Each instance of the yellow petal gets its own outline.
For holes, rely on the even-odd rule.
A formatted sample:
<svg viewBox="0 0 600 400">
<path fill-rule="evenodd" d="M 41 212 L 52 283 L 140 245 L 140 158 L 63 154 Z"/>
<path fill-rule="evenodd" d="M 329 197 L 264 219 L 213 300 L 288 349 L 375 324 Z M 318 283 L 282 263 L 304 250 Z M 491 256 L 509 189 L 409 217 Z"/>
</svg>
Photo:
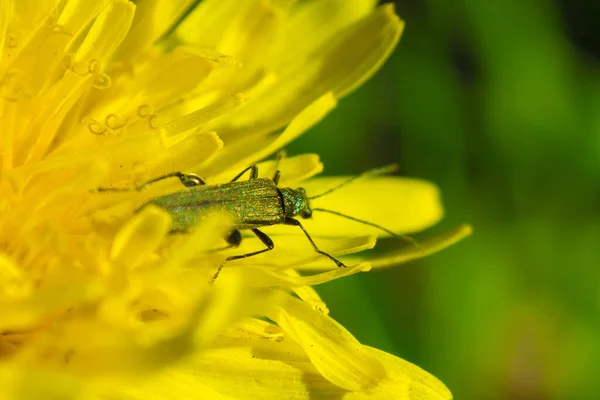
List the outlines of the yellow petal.
<svg viewBox="0 0 600 400">
<path fill-rule="evenodd" d="M 365 390 L 349 391 L 333 384 L 324 378 L 311 362 L 300 346 L 289 335 L 278 327 L 256 319 L 245 319 L 230 329 L 215 343 L 215 347 L 167 369 L 148 380 L 128 385 L 106 385 L 97 391 L 104 394 L 110 393 L 113 397 L 137 400 L 150 400 L 168 398 L 182 400 L 202 398 L 212 399 L 229 398 L 242 400 L 293 399 L 357 399 L 442 400 L 451 399 L 451 394 L 439 380 L 412 364 L 386 353 L 355 343 L 360 352 L 376 360 L 386 370 L 378 384 Z"/>
<path fill-rule="evenodd" d="M 239 107 L 246 101 L 246 97 L 242 94 L 237 94 L 217 103 L 215 103 L 169 122 L 165 124 L 164 128 L 170 136 L 172 135 L 180 133 L 190 129 L 196 128 L 205 124 L 213 119 L 230 112 Z"/>
<path fill-rule="evenodd" d="M 36 22 L 45 18 L 50 14 L 55 6 L 55 0 L 23 0 L 21 1 L 4 2 L 13 6 L 14 11 L 13 11 L 16 18 L 13 21 L 14 25 L 14 29 L 20 30 L 26 28 L 30 29 Z"/>
<path fill-rule="evenodd" d="M 281 173 L 279 184 L 278 187 L 289 187 L 296 184 L 298 182 L 303 181 L 322 172 L 323 170 L 323 166 L 318 155 L 316 154 L 304 154 L 289 158 L 285 157 L 282 159 L 278 168 Z M 259 170 L 273 171 L 275 167 L 275 161 L 267 161 L 262 163 L 258 164 Z M 265 177 L 273 177 L 268 175 Z"/>
<path fill-rule="evenodd" d="M 386 378 L 375 388 L 372 391 L 347 393 L 342 399 L 346 400 L 396 399 L 401 400 L 452 400 L 452 394 L 444 384 L 430 374 L 413 364 L 384 352 L 364 345 L 364 352 L 375 358 L 384 365 L 386 372 Z"/>
<path fill-rule="evenodd" d="M 438 222 L 442 218 L 443 213 L 439 191 L 435 185 L 425 181 L 414 179 L 390 177 L 379 177 L 359 180 L 321 198 L 311 201 L 311 207 L 328 209 L 340 212 L 349 216 L 380 225 L 398 234 L 420 231 Z M 374 234 L 380 236 L 388 236 L 384 231 L 337 216 L 315 211 L 312 218 L 303 222 L 309 232 L 314 235 L 341 236 L 352 234 Z M 344 181 L 347 178 L 316 178 L 303 184 L 309 197 L 318 195 Z"/>
<path fill-rule="evenodd" d="M 4 1 L 0 3 L 0 55 L 4 50 L 4 48 L 7 37 L 6 35 L 6 31 L 9 23 L 12 18 L 13 14 L 13 8 L 11 3 Z"/>
<path fill-rule="evenodd" d="M 57 313 L 74 306 L 85 300 L 88 288 L 88 282 L 82 280 L 78 286 L 73 285 L 69 286 L 65 283 L 60 287 L 53 287 L 49 289 L 40 290 L 32 296 L 28 298 L 3 301 L 2 314 L 0 317 L 0 329 L 7 332 L 13 330 L 30 329 L 44 317 L 52 313 Z"/>
<path fill-rule="evenodd" d="M 315 289 L 310 286 L 300 286 L 292 288 L 293 291 L 297 296 L 314 309 L 319 311 L 326 315 L 329 315 L 329 310 L 325 303 Z M 295 270 L 290 269 L 285 272 L 290 276 L 297 277 L 301 275 Z"/>
<path fill-rule="evenodd" d="M 165 262 L 165 268 L 173 268 L 177 266 L 186 266 L 202 264 L 198 256 L 208 252 L 219 246 L 226 234 L 231 230 L 232 224 L 231 215 L 216 213 L 201 221 L 186 234 L 178 235 L 177 239 L 181 239 L 171 247 L 175 250 Z M 214 260 L 206 260 L 205 264 L 214 266 Z M 225 255 L 217 254 L 217 257 L 224 259 Z M 204 255 L 203 258 L 209 258 Z"/>
<path fill-rule="evenodd" d="M 371 262 L 373 268 L 384 268 L 391 267 L 427 256 L 442 250 L 447 247 L 456 243 L 471 234 L 472 230 L 471 226 L 467 225 L 460 225 L 446 232 L 441 233 L 423 241 L 418 241 L 416 246 L 412 244 L 405 244 L 397 250 L 385 255 L 377 256 L 371 256 L 367 254 L 361 257 L 353 256 L 343 258 L 342 261 L 352 265 L 363 261 L 367 261 Z M 323 260 L 318 260 L 314 262 L 300 266 L 299 269 L 306 270 L 327 270 L 331 268 L 331 264 Z"/>
<path fill-rule="evenodd" d="M 81 30 L 85 31 L 89 30 L 89 26 L 82 28 L 91 22 L 101 11 L 106 10 L 107 6 L 114 0 L 103 0 L 95 2 L 91 2 L 84 0 L 71 0 L 64 3 L 64 8 L 60 10 L 60 14 L 56 22 L 57 26 L 62 28 L 58 31 L 61 32 L 66 36 L 76 36 L 79 34 L 86 34 Z M 36 7 L 30 4 L 31 9 Z M 48 13 L 43 17 L 47 17 Z M 30 1 L 32 4 L 34 1 Z M 20 1 L 16 3 L 21 3 Z"/>
<path fill-rule="evenodd" d="M 377 385 L 384 378 L 385 374 L 383 367 L 376 359 L 366 353 L 358 341 L 346 330 L 339 324 L 330 318 L 319 312 L 315 311 L 302 301 L 289 297 L 287 303 L 274 307 L 273 311 L 268 313 L 268 317 L 273 320 L 302 347 L 313 364 L 322 375 L 337 386 L 352 391 L 362 391 Z"/>
<path fill-rule="evenodd" d="M 315 286 L 337 279 L 363 272 L 368 272 L 371 268 L 370 263 L 367 262 L 345 268 L 338 268 L 332 269 L 327 272 L 306 276 L 291 276 L 285 273 L 276 272 L 271 269 L 246 266 L 244 268 L 248 273 L 248 284 L 253 286 L 264 287 L 295 288 L 305 286 Z"/>
<path fill-rule="evenodd" d="M 148 170 L 145 175 L 149 180 L 165 174 L 172 172 L 180 171 L 184 172 L 193 170 L 193 168 L 201 164 L 223 148 L 223 142 L 215 132 L 194 132 L 171 146 L 160 155 L 158 159 L 152 160 L 148 163 Z M 174 190 L 181 190 L 185 189 L 180 182 L 175 182 Z"/>
<path fill-rule="evenodd" d="M 110 252 L 110 257 L 116 264 L 125 266 L 128 268 L 135 268 L 140 261 L 156 250 L 161 241 L 168 232 L 171 222 L 169 215 L 163 210 L 158 207 L 150 206 L 144 208 L 125 225 L 116 236 Z"/>
<path fill-rule="evenodd" d="M 148 122 L 155 127 L 160 126 L 160 121 L 164 122 L 182 115 L 171 116 L 166 110 L 171 106 L 181 103 L 181 98 L 190 94 L 210 73 L 214 67 L 214 63 L 201 54 L 190 49 L 179 47 L 168 53 L 153 55 L 151 59 L 152 67 L 141 68 L 135 71 L 134 76 L 128 76 L 127 64 L 120 67 L 114 67 L 109 71 L 116 81 L 108 88 L 90 93 L 89 102 L 94 102 L 95 106 L 86 117 L 105 122 L 106 127 L 115 131 L 135 132 L 140 129 L 138 125 L 146 126 Z M 107 116 L 111 116 L 113 120 L 109 120 Z"/>
<path fill-rule="evenodd" d="M 322 377 L 310 362 L 300 347 L 292 340 L 284 337 L 279 328 L 262 321 L 247 319 L 231 328 L 213 347 L 176 366 L 166 369 L 160 374 L 136 384 L 122 385 L 105 385 L 97 390 L 102 394 L 109 394 L 116 398 L 125 398 L 133 400 L 175 399 L 179 400 L 214 399 L 259 400 L 284 399 L 308 399 L 317 394 L 326 393 L 340 394 L 344 392 Z"/>
<path fill-rule="evenodd" d="M 437 223 L 444 216 L 438 187 L 428 182 L 415 179 L 391 177 L 379 177 L 359 180 L 310 203 L 312 208 L 324 208 L 379 225 L 397 234 L 402 234 L 420 231 Z M 311 236 L 343 237 L 350 235 L 370 234 L 384 237 L 389 235 L 381 230 L 358 222 L 324 212 L 314 211 L 312 218 L 300 220 Z M 301 184 L 305 189 L 309 197 L 318 195 L 348 179 L 324 177 L 312 179 Z M 274 234 L 289 234 L 290 227 L 274 226 L 268 230 Z"/>
<path fill-rule="evenodd" d="M 81 399 L 81 396 L 85 391 L 81 380 L 67 374 L 40 368 L 27 368 L 12 364 L 0 366 L 0 385 L 3 389 L 2 396 L 3 400 L 16 400 L 33 399 L 40 400 L 55 399 L 72 400 Z"/>
<path fill-rule="evenodd" d="M 117 51 L 115 58 L 122 62 L 126 62 L 130 60 L 134 60 L 141 54 L 145 53 L 151 45 L 161 37 L 177 20 L 181 15 L 193 2 L 193 0 L 146 0 L 144 1 L 136 1 L 136 13 L 130 30 L 126 38 Z"/>
<path fill-rule="evenodd" d="M 227 144 L 221 153 L 219 159 L 201 168 L 200 173 L 205 176 L 211 176 L 227 169 L 235 174 L 255 162 L 262 159 L 280 149 L 303 133 L 324 118 L 327 113 L 335 107 L 337 103 L 332 93 L 328 93 L 315 100 L 297 114 L 283 132 L 274 138 L 270 136 L 259 138 L 252 136 L 231 144 Z"/>
<path fill-rule="evenodd" d="M 177 28 L 177 36 L 181 38 L 184 42 L 192 43 L 200 47 L 216 48 L 225 32 L 229 29 L 232 22 L 239 20 L 250 8 L 256 6 L 257 1 L 246 1 L 242 3 L 234 0 L 205 0 L 200 3 L 185 19 Z"/>
<path fill-rule="evenodd" d="M 332 0 L 322 0 L 297 4 L 290 12 L 274 42 L 267 57 L 268 61 L 272 62 L 274 69 L 286 68 L 285 66 L 311 56 L 317 49 L 337 35 L 339 35 L 355 22 L 365 17 L 372 12 L 377 2 L 373 0 L 348 0 L 344 1 Z"/>
<path fill-rule="evenodd" d="M 348 93 L 370 77 L 389 55 L 399 39 L 403 26 L 390 5 L 385 5 L 375 10 L 365 18 L 353 24 L 337 37 L 312 53 L 305 59 L 295 60 L 287 65 L 285 70 L 275 72 L 277 79 L 270 85 L 265 86 L 260 94 L 256 94 L 237 114 L 227 121 L 227 125 L 223 126 L 216 125 L 211 127 L 217 131 L 226 142 L 233 140 L 243 140 L 250 134 L 259 137 L 287 125 L 289 121 L 316 98 L 331 90 L 336 99 Z"/>
<path fill-rule="evenodd" d="M 245 5 L 251 5 L 244 10 L 244 6 L 238 5 L 237 15 L 233 14 L 229 16 L 229 23 L 218 43 L 216 47 L 219 51 L 232 55 L 242 60 L 245 65 L 262 64 L 262 55 L 266 52 L 272 41 L 272 37 L 278 33 L 278 29 L 282 21 L 283 17 L 282 12 L 269 1 L 254 1 L 247 1 Z"/>
<path fill-rule="evenodd" d="M 87 63 L 93 60 L 97 60 L 103 66 L 108 58 L 124 39 L 130 27 L 134 17 L 135 7 L 132 3 L 126 0 L 114 0 L 101 12 L 87 34 L 83 42 L 79 47 L 75 55 L 75 61 Z"/>
<path fill-rule="evenodd" d="M 419 248 L 411 245 L 406 246 L 402 249 L 385 256 L 369 258 L 374 268 L 383 268 L 392 266 L 411 261 L 437 252 L 456 243 L 466 237 L 470 236 L 472 229 L 470 225 L 460 225 L 448 231 L 432 237 L 419 243 Z"/>
<path fill-rule="evenodd" d="M 320 265 L 322 261 L 329 265 L 329 269 L 337 269 L 336 263 L 316 252 L 304 235 L 299 232 L 297 236 L 271 236 L 275 247 L 271 251 L 241 260 L 232 261 L 227 268 L 237 266 L 241 267 L 250 266 L 268 267 L 272 269 L 286 270 L 292 266 L 307 265 L 314 262 Z M 376 242 L 376 236 L 359 236 L 346 238 L 332 239 L 318 238 L 314 240 L 320 250 L 334 256 L 338 256 L 356 253 L 365 250 L 372 249 Z M 225 251 L 225 255 L 244 254 L 265 247 L 255 236 L 243 239 L 241 246 Z M 271 232 L 270 226 L 262 229 L 267 234 Z M 288 231 L 295 228 L 298 232 L 299 228 L 288 226 Z M 351 267 L 356 264 L 347 264 Z"/>
<path fill-rule="evenodd" d="M 304 154 L 291 157 L 283 157 L 277 167 L 281 174 L 280 177 L 279 187 L 288 187 L 322 172 L 323 166 L 317 154 Z M 276 163 L 275 160 L 268 160 L 256 164 L 260 178 L 266 178 L 273 179 L 275 172 Z M 230 169 L 217 175 L 211 176 L 210 181 L 211 184 L 228 182 L 237 174 L 233 169 Z"/>
<path fill-rule="evenodd" d="M 338 78 L 333 90 L 338 98 L 346 95 L 361 85 L 377 71 L 389 56 L 396 45 L 404 28 L 404 24 L 395 13 L 392 4 L 386 4 L 378 8 L 368 17 L 358 22 L 353 28 L 348 30 L 324 51 L 331 52 L 330 58 L 331 62 L 323 65 L 322 74 L 342 75 Z M 342 72 L 348 69 L 347 73 Z M 350 71 L 350 66 L 354 66 Z"/>
<path fill-rule="evenodd" d="M 375 0 L 251 0 L 243 2 L 231 0 L 97 0 L 6 0 L 0 4 L 1 95 L 0 144 L 0 230 L 5 236 L 0 258 L 0 299 L 3 305 L 0 321 L 0 385 L 5 398 L 138 398 L 341 398 L 353 396 L 434 398 L 445 389 L 422 371 L 375 352 L 361 344 L 327 315 L 327 307 L 311 286 L 371 268 L 369 262 L 359 261 L 341 269 L 319 254 L 296 227 L 279 227 L 297 236 L 274 236 L 275 251 L 229 264 L 216 283 L 210 280 L 227 255 L 264 245 L 255 239 L 245 240 L 240 248 L 220 252 L 233 221 L 218 215 L 181 235 L 170 234 L 170 214 L 150 206 L 138 208 L 155 195 L 185 190 L 176 179 L 165 180 L 142 191 L 95 191 L 100 187 L 128 188 L 175 170 L 197 171 L 215 183 L 270 155 L 322 119 L 336 105 L 336 101 L 370 76 L 395 45 L 403 26 L 389 5 L 374 9 Z M 376 237 L 363 229 L 355 237 L 343 231 L 344 240 L 319 237 L 317 218 L 315 242 L 324 251 L 351 261 L 348 254 L 373 247 Z M 305 155 L 281 160 L 281 185 L 292 187 L 323 169 L 317 155 Z M 174 36 L 162 37 L 189 5 L 198 5 Z M 293 266 L 326 261 L 328 270 L 301 276 Z M 260 176 L 273 177 L 275 167 L 273 160 L 260 164 Z M 196 35 L 192 42 L 180 43 L 186 31 Z M 247 316 L 275 320 L 280 326 Z M 429 250 L 444 245 L 430 242 Z"/>
</svg>

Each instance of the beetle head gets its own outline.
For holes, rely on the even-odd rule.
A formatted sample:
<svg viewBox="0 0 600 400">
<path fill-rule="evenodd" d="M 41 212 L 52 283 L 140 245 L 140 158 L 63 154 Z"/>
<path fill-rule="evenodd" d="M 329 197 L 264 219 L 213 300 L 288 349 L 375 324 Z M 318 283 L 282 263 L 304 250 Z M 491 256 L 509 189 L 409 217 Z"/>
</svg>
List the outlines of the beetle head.
<svg viewBox="0 0 600 400">
<path fill-rule="evenodd" d="M 284 208 L 286 216 L 299 216 L 305 219 L 312 217 L 312 210 L 310 206 L 309 200 L 306 194 L 306 191 L 302 188 L 293 189 L 289 188 L 280 189 L 284 202 Z"/>
</svg>

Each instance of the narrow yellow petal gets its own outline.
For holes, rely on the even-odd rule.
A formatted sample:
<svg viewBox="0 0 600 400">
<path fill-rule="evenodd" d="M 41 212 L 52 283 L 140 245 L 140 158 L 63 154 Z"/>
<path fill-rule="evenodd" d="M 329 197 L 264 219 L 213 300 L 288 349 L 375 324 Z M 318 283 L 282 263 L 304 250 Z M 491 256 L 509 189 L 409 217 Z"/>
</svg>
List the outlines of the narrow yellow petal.
<svg viewBox="0 0 600 400">
<path fill-rule="evenodd" d="M 89 283 L 84 280 L 79 280 L 79 282 L 76 277 L 72 280 L 78 285 L 69 285 L 65 281 L 60 285 L 40 290 L 31 297 L 20 299 L 12 299 L 3 301 L 3 311 L 0 317 L 0 330 L 7 332 L 12 331 L 27 330 L 37 325 L 43 317 L 53 313 L 59 313 L 84 300 L 89 289 Z"/>
<path fill-rule="evenodd" d="M 329 271 L 308 276 L 291 276 L 285 273 L 276 272 L 271 269 L 246 266 L 244 267 L 248 272 L 249 279 L 248 283 L 254 286 L 289 288 L 293 288 L 305 286 L 316 286 L 333 280 L 363 272 L 368 272 L 371 268 L 370 263 L 367 262 L 345 268 L 336 268 Z"/>
<path fill-rule="evenodd" d="M 378 256 L 372 256 L 366 255 L 364 257 L 351 256 L 343 258 L 343 261 L 352 264 L 359 263 L 362 261 L 369 261 L 374 269 L 391 267 L 418 259 L 440 251 L 447 247 L 452 245 L 473 233 L 470 225 L 459 225 L 459 226 L 428 239 L 417 242 L 417 246 L 410 244 L 404 244 L 399 249 L 394 251 L 389 254 Z M 306 270 L 328 270 L 332 266 L 325 260 L 319 260 L 308 264 L 302 265 L 299 269 Z"/>
<path fill-rule="evenodd" d="M 292 157 L 285 157 L 282 159 L 278 168 L 281 173 L 279 184 L 278 187 L 289 187 L 307 179 L 320 173 L 323 171 L 323 166 L 318 155 L 316 154 L 305 154 Z M 270 171 L 274 171 L 275 165 L 275 161 L 267 161 L 258 164 L 259 171 L 263 170 Z"/>
<path fill-rule="evenodd" d="M 183 140 L 178 140 L 170 146 L 154 160 L 152 160 L 148 163 L 146 175 L 147 179 L 152 179 L 170 172 L 183 171 L 190 171 L 207 160 L 223 148 L 223 142 L 215 132 L 198 132 L 196 131 L 188 135 L 184 134 Z M 185 189 L 180 182 L 176 182 L 175 190 L 183 190 Z"/>
<path fill-rule="evenodd" d="M 198 254 L 206 253 L 220 246 L 227 233 L 231 230 L 233 222 L 229 214 L 225 214 L 216 213 L 201 221 L 185 235 L 181 235 L 175 239 L 180 239 L 177 244 L 175 252 L 171 253 L 169 257 L 164 264 L 166 269 L 178 266 L 184 266 L 201 265 L 203 260 L 198 258 Z M 215 267 L 214 260 L 210 260 L 205 256 L 206 259 L 205 264 Z M 225 256 L 221 254 L 215 256 L 224 260 Z"/>
<path fill-rule="evenodd" d="M 278 29 L 281 24 L 284 17 L 283 13 L 270 1 L 247 1 L 246 5 L 252 4 L 245 11 L 243 6 L 237 5 L 240 10 L 237 18 L 229 18 L 227 29 L 223 31 L 223 34 L 216 47 L 220 51 L 234 56 L 242 61 L 245 65 L 254 66 L 252 65 L 261 66 L 263 62 L 262 54 L 266 53 L 271 45 L 272 37 L 278 33 Z"/>
<path fill-rule="evenodd" d="M 280 149 L 316 124 L 324 118 L 331 110 L 337 106 L 337 102 L 332 93 L 327 92 L 315 100 L 294 117 L 283 132 L 271 143 L 262 150 L 259 154 L 263 157 L 274 152 L 275 150 Z"/>
<path fill-rule="evenodd" d="M 371 258 L 370 259 L 374 268 L 383 268 L 392 266 L 411 261 L 437 252 L 456 243 L 466 237 L 470 236 L 473 228 L 469 225 L 459 225 L 457 227 L 419 243 L 419 247 L 409 245 L 398 251 L 386 256 Z"/>
<path fill-rule="evenodd" d="M 116 60 L 123 62 L 127 62 L 135 59 L 146 52 L 150 46 L 164 34 L 193 2 L 193 0 L 138 0 L 136 3 L 136 13 L 129 33 L 117 51 L 115 56 Z"/>
<path fill-rule="evenodd" d="M 0 367 L 0 385 L 3 389 L 2 396 L 3 400 L 19 400 L 30 399 L 43 400 L 50 399 L 73 400 L 81 399 L 81 395 L 85 392 L 83 382 L 79 379 L 70 375 L 41 368 L 26 368 L 22 366 L 9 365 Z"/>
<path fill-rule="evenodd" d="M 45 220 L 59 219 L 63 221 L 66 226 L 78 216 L 78 210 L 83 214 L 87 206 L 86 202 L 79 201 L 82 195 L 85 196 L 90 191 L 97 189 L 102 181 L 105 179 L 110 169 L 106 164 L 100 163 L 94 163 L 79 170 L 72 176 L 63 176 L 64 180 L 59 177 L 54 180 L 48 180 L 40 179 L 36 180 L 34 184 L 30 184 L 27 189 L 27 195 L 37 198 L 36 205 L 29 210 L 37 212 L 44 216 L 40 221 Z"/>
<path fill-rule="evenodd" d="M 243 104 L 247 100 L 243 94 L 238 94 L 225 99 L 218 103 L 216 103 L 167 123 L 164 125 L 164 129 L 167 131 L 168 135 L 178 134 L 187 130 L 199 127 L 205 124 L 213 119 L 230 112 Z"/>
<path fill-rule="evenodd" d="M 56 21 L 56 27 L 61 27 L 57 30 L 67 36 L 77 36 L 84 33 L 81 29 L 88 24 L 103 10 L 114 0 L 103 0 L 92 2 L 84 0 L 71 0 L 64 3 L 64 8 L 60 9 L 60 14 Z M 82 30 L 89 31 L 89 26 L 85 29 Z M 30 5 L 30 7 L 35 8 L 34 6 Z"/>
<path fill-rule="evenodd" d="M 26 28 L 28 29 L 36 25 L 37 22 L 47 17 L 52 11 L 56 4 L 55 0 L 25 0 L 15 1 L 11 1 L 14 11 L 15 18 L 13 22 L 14 24 L 13 28 L 18 30 Z"/>
<path fill-rule="evenodd" d="M 126 224 L 120 231 L 115 238 L 110 253 L 110 258 L 118 265 L 123 265 L 130 269 L 135 268 L 138 264 L 142 260 L 155 250 L 168 231 L 171 221 L 168 214 L 158 207 L 150 207 L 145 207 Z"/>
<path fill-rule="evenodd" d="M 7 37 L 6 33 L 9 23 L 12 18 L 13 12 L 12 2 L 2 1 L 0 4 L 0 55 L 4 51 L 4 47 L 6 44 Z"/>
<path fill-rule="evenodd" d="M 283 158 L 277 167 L 281 174 L 280 177 L 279 187 L 289 187 L 307 179 L 322 172 L 323 166 L 317 154 L 303 154 L 295 156 Z M 272 179 L 274 176 L 276 164 L 275 160 L 268 160 L 257 163 L 259 177 Z M 229 169 L 222 173 L 210 177 L 210 183 L 224 183 L 229 181 L 240 172 L 233 169 Z"/>
<path fill-rule="evenodd" d="M 244 260 L 233 261 L 227 266 L 251 266 L 268 267 L 272 269 L 285 270 L 293 266 L 300 266 L 304 269 L 309 269 L 313 262 L 319 265 L 323 262 L 329 265 L 329 269 L 337 269 L 336 265 L 329 259 L 315 252 L 312 246 L 298 228 L 287 226 L 288 236 L 271 235 L 271 231 L 275 231 L 274 227 L 267 227 L 262 230 L 270 235 L 274 243 L 274 249 L 268 252 L 254 256 Z M 365 250 L 372 249 L 376 243 L 376 237 L 372 235 L 333 239 L 317 238 L 313 239 L 318 247 L 323 251 L 334 256 L 338 256 L 356 253 Z M 243 240 L 241 245 L 237 248 L 226 250 L 225 255 L 244 254 L 265 247 L 256 237 L 248 237 Z M 289 235 L 289 233 L 298 233 L 298 235 Z M 352 266 L 356 264 L 348 264 Z"/>
<path fill-rule="evenodd" d="M 109 182 L 115 183 L 127 179 L 131 179 L 132 174 L 149 160 L 153 160 L 159 157 L 165 151 L 165 141 L 160 132 L 152 131 L 145 134 L 121 137 L 108 143 L 104 141 L 102 146 L 96 146 L 86 151 L 80 151 L 75 153 L 65 152 L 60 152 L 55 155 L 45 158 L 40 162 L 24 165 L 11 171 L 12 178 L 23 188 L 31 179 L 37 175 L 48 172 L 58 172 L 67 168 L 90 168 L 90 165 L 110 159 L 113 166 L 118 164 L 119 168 L 112 168 L 107 178 Z"/>
<path fill-rule="evenodd" d="M 75 61 L 80 62 L 89 63 L 94 60 L 104 65 L 108 58 L 120 44 L 125 37 L 132 23 L 135 10 L 134 4 L 126 0 L 114 0 L 100 13 L 83 42 L 79 47 L 75 55 Z"/>
<path fill-rule="evenodd" d="M 293 291 L 297 296 L 314 309 L 319 311 L 326 315 L 329 315 L 329 310 L 325 303 L 315 289 L 310 286 L 300 286 L 292 288 Z M 290 276 L 297 277 L 301 275 L 295 270 L 290 269 L 285 272 Z"/>
<path fill-rule="evenodd" d="M 200 47 L 216 48 L 224 34 L 232 22 L 238 20 L 251 7 L 255 5 L 256 0 L 241 2 L 234 0 L 205 0 L 200 3 L 186 18 L 177 28 L 177 36 L 187 43 L 192 43 Z"/>
<path fill-rule="evenodd" d="M 283 132 L 274 138 L 270 136 L 258 138 L 254 136 L 227 145 L 221 153 L 219 158 L 209 165 L 203 166 L 201 173 L 205 176 L 210 176 L 226 169 L 235 170 L 239 171 L 251 164 L 260 160 L 282 148 L 321 120 L 338 104 L 332 93 L 327 93 L 317 99 L 297 114 Z"/>
</svg>

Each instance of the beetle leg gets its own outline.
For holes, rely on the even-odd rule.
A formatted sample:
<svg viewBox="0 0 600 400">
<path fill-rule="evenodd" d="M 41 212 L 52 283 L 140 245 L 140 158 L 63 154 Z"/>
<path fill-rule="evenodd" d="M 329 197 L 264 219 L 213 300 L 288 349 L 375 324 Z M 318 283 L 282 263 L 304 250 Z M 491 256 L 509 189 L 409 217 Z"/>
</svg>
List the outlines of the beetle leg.
<svg viewBox="0 0 600 400">
<path fill-rule="evenodd" d="M 298 220 L 290 217 L 287 217 L 284 222 L 285 225 L 297 226 L 301 229 L 312 245 L 315 251 L 320 254 L 330 259 L 335 262 L 338 267 L 347 267 L 343 263 L 327 253 L 320 250 L 315 243 L 309 234 Z"/>
<path fill-rule="evenodd" d="M 281 173 L 280 174 L 279 167 L 280 162 L 286 155 L 286 154 L 285 150 L 280 150 L 277 154 L 275 158 L 275 170 L 274 174 L 273 179 L 272 179 L 276 186 L 278 185 Z"/>
<path fill-rule="evenodd" d="M 278 185 L 280 177 L 281 174 L 279 170 L 276 170 L 274 175 L 273 179 L 272 179 L 276 187 Z"/>
<path fill-rule="evenodd" d="M 195 174 L 187 174 L 180 172 L 175 172 L 164 175 L 163 175 L 145 182 L 142 184 L 132 188 L 99 188 L 95 190 L 98 192 L 124 192 L 136 190 L 137 191 L 141 191 L 150 185 L 163 180 L 170 178 L 177 177 L 185 187 L 192 187 L 202 185 L 206 185 L 206 182 L 202 178 Z"/>
<path fill-rule="evenodd" d="M 276 167 L 278 167 L 281 160 L 286 157 L 286 151 L 282 149 L 283 150 L 278 151 L 275 158 L 276 163 Z"/>
<path fill-rule="evenodd" d="M 232 247 L 237 247 L 241 244 L 242 238 L 241 234 L 239 230 L 235 229 L 230 233 L 226 239 L 227 243 Z"/>
<path fill-rule="evenodd" d="M 216 252 L 229 249 L 234 247 L 238 247 L 241 243 L 242 239 L 240 232 L 236 229 L 231 232 L 225 239 L 228 244 L 227 246 L 222 247 L 211 250 L 211 252 Z"/>
<path fill-rule="evenodd" d="M 249 253 L 240 255 L 236 255 L 228 257 L 219 267 L 214 275 L 209 283 L 214 283 L 223 268 L 227 262 L 239 259 L 243 259 L 273 250 L 274 244 L 271 238 L 260 230 L 254 228 L 250 230 L 260 239 L 260 240 L 267 248 Z M 238 246 L 241 241 L 241 236 L 240 234 L 237 244 Z M 232 235 L 229 236 L 228 243 L 232 236 Z M 238 236 L 240 231 L 233 231 L 238 232 Z"/>
<path fill-rule="evenodd" d="M 258 176 L 258 170 L 257 165 L 253 164 L 243 170 L 233 178 L 230 182 L 234 182 L 236 181 L 243 175 L 248 171 L 251 170 L 250 177 L 249 179 L 256 179 Z"/>
</svg>

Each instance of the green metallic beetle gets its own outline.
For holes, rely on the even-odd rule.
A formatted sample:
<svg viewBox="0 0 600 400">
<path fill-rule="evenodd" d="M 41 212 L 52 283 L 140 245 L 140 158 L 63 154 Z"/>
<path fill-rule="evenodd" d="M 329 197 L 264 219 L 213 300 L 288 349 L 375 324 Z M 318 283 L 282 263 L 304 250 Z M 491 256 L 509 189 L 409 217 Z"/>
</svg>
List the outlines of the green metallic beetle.
<svg viewBox="0 0 600 400">
<path fill-rule="evenodd" d="M 240 245 L 242 238 L 239 229 L 250 229 L 267 248 L 252 252 L 228 257 L 213 276 L 212 281 L 216 279 L 224 265 L 229 261 L 246 258 L 272 250 L 274 246 L 272 239 L 258 228 L 266 226 L 282 224 L 299 227 L 310 242 L 316 252 L 330 259 L 339 267 L 346 267 L 343 263 L 324 251 L 320 250 L 302 224 L 296 217 L 307 219 L 312 217 L 313 211 L 321 211 L 333 214 L 380 229 L 392 235 L 397 236 L 392 232 L 378 225 L 339 213 L 335 211 L 319 208 L 311 209 L 310 200 L 326 195 L 359 178 L 393 171 L 397 166 L 392 165 L 368 171 L 316 196 L 308 197 L 304 188 L 279 188 L 280 171 L 277 169 L 272 179 L 258 177 L 258 169 L 256 165 L 251 165 L 233 178 L 229 183 L 209 185 L 198 175 L 176 172 L 155 178 L 135 188 L 138 192 L 155 182 L 170 178 L 177 178 L 189 189 L 153 198 L 139 208 L 152 204 L 167 211 L 172 219 L 171 232 L 185 232 L 196 222 L 215 210 L 225 211 L 233 217 L 234 227 L 226 239 L 231 246 L 236 247 Z M 238 179 L 250 170 L 250 179 L 238 183 Z M 97 191 L 119 191 L 132 189 L 122 189 L 102 188 Z M 276 160 L 277 166 L 282 155 L 278 155 Z"/>
</svg>

